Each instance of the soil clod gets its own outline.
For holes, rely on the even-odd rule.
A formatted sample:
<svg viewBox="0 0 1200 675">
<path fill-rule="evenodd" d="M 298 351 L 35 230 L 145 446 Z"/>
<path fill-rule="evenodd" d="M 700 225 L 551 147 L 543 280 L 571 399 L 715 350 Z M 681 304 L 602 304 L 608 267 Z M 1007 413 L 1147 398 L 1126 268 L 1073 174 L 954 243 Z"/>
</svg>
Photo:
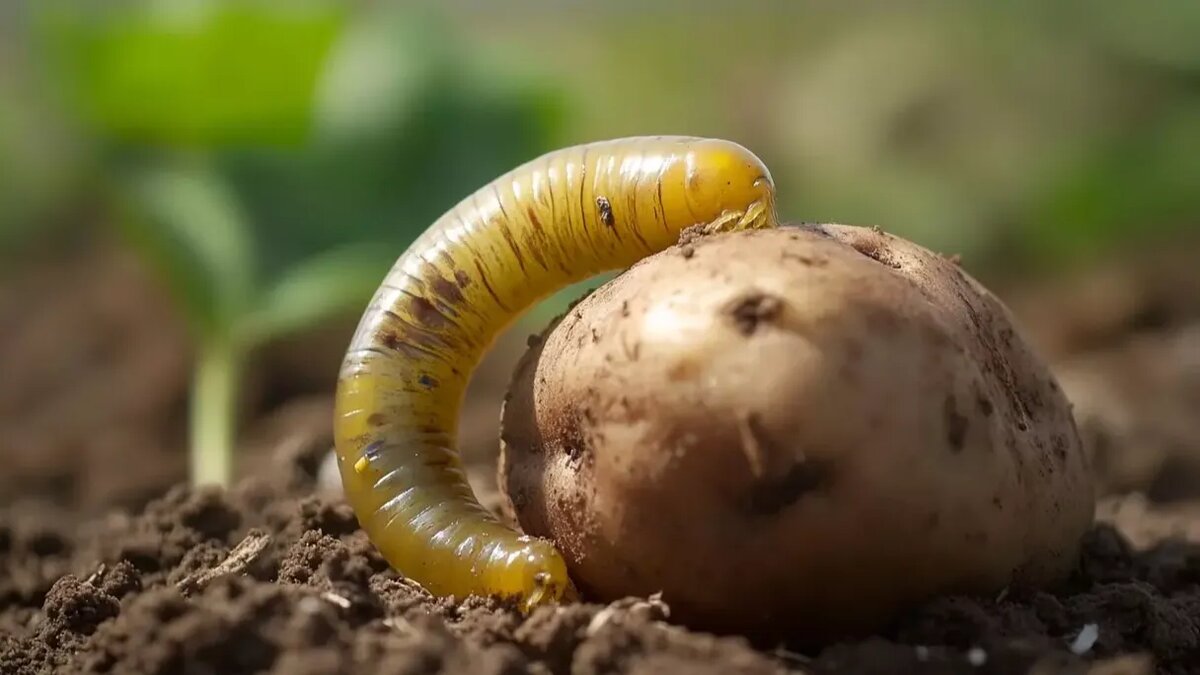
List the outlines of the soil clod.
<svg viewBox="0 0 1200 675">
<path fill-rule="evenodd" d="M 213 567 L 188 576 L 177 583 L 177 587 L 186 594 L 202 589 L 213 580 L 222 576 L 243 573 L 263 552 L 271 541 L 270 536 L 263 532 L 255 530 L 250 533 L 221 563 Z"/>
</svg>

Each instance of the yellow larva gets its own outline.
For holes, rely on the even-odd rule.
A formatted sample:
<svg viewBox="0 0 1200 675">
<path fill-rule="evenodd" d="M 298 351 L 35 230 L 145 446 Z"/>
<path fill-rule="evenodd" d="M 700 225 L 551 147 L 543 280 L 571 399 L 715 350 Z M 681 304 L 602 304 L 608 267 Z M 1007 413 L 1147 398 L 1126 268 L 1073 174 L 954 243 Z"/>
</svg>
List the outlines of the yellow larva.
<svg viewBox="0 0 1200 675">
<path fill-rule="evenodd" d="M 638 137 L 599 142 L 554 151 L 520 166 L 467 197 L 439 219 L 407 249 L 387 275 L 360 322 L 340 371 L 335 418 L 336 447 L 345 492 L 367 534 L 392 566 L 436 595 L 490 595 L 516 599 L 525 609 L 559 600 L 571 585 L 563 559 L 550 542 L 522 535 L 504 525 L 478 503 L 463 473 L 455 438 L 459 409 L 470 374 L 498 334 L 535 303 L 565 286 L 606 271 L 624 268 L 675 243 L 681 231 L 696 224 L 712 231 L 775 226 L 774 184 L 765 165 L 747 149 L 729 141 L 683 137 Z"/>
</svg>

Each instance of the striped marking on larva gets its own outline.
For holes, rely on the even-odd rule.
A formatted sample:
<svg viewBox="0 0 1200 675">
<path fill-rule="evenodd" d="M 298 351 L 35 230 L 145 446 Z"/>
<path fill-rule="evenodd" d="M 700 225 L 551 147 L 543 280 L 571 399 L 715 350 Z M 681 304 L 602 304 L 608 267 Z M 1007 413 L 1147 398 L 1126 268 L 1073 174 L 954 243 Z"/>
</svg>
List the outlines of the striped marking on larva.
<svg viewBox="0 0 1200 675">
<path fill-rule="evenodd" d="M 697 225 L 716 231 L 775 226 L 774 188 L 768 169 L 749 150 L 728 141 L 683 137 L 642 137 L 599 142 L 562 149 L 534 159 L 472 193 L 431 225 L 396 262 L 370 302 L 349 345 L 339 378 L 335 422 L 337 453 L 345 491 L 364 529 L 390 564 L 437 595 L 491 595 L 517 599 L 525 609 L 560 599 L 571 586 L 564 560 L 550 542 L 520 534 L 501 523 L 474 498 L 455 447 L 458 416 L 469 375 L 498 335 L 531 306 L 555 291 L 601 273 L 624 268 L 675 243 L 682 230 Z"/>
</svg>

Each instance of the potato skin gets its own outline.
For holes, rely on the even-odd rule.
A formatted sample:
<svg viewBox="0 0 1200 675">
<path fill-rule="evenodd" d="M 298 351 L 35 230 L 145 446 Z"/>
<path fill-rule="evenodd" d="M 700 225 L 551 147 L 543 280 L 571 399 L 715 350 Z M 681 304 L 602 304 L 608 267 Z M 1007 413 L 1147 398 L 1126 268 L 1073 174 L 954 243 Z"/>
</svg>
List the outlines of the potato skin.
<svg viewBox="0 0 1200 675">
<path fill-rule="evenodd" d="M 1010 584 L 1046 585 L 1062 579 L 1075 565 L 1080 539 L 1094 517 L 1091 477 L 1068 403 L 1048 368 L 1021 338 L 1006 307 L 953 263 L 913 243 L 870 229 L 835 225 L 806 225 L 706 237 L 648 258 L 588 296 L 547 332 L 518 365 L 503 413 L 500 479 L 524 531 L 556 541 L 584 595 L 599 600 L 660 591 L 680 621 L 704 629 L 821 641 L 875 630 L 913 602 L 946 592 L 996 592 Z"/>
</svg>

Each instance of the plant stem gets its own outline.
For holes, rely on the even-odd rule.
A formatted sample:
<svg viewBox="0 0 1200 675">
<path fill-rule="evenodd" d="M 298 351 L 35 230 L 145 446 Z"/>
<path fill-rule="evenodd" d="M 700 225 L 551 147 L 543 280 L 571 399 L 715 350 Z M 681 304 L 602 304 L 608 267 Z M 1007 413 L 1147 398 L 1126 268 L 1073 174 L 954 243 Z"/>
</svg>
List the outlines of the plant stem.
<svg viewBox="0 0 1200 675">
<path fill-rule="evenodd" d="M 232 340 L 216 339 L 201 345 L 195 370 L 190 405 L 190 475 L 193 486 L 213 484 L 228 488 L 232 480 L 234 446 L 236 434 L 236 418 L 240 353 Z"/>
</svg>

